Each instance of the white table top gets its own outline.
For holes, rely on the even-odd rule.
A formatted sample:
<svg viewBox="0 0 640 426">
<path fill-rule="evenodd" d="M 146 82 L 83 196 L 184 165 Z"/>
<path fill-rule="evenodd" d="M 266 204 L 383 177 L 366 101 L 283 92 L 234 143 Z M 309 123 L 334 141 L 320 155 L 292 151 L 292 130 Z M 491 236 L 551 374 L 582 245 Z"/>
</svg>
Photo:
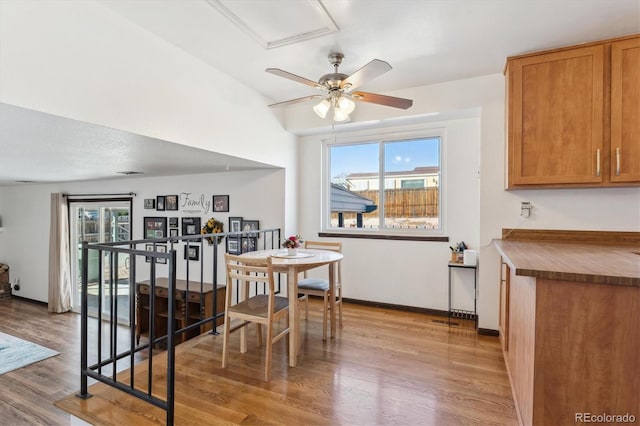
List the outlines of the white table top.
<svg viewBox="0 0 640 426">
<path fill-rule="evenodd" d="M 298 249 L 298 253 L 303 254 L 308 254 L 311 256 L 298 257 L 294 258 L 288 257 L 272 257 L 272 263 L 276 268 L 279 266 L 314 266 L 320 266 L 324 264 L 335 262 L 340 260 L 344 257 L 341 253 L 329 250 L 305 249 Z M 286 255 L 286 249 L 275 249 L 271 250 L 265 250 L 249 252 L 242 254 L 241 257 L 256 258 L 265 258 L 276 255 Z"/>
</svg>

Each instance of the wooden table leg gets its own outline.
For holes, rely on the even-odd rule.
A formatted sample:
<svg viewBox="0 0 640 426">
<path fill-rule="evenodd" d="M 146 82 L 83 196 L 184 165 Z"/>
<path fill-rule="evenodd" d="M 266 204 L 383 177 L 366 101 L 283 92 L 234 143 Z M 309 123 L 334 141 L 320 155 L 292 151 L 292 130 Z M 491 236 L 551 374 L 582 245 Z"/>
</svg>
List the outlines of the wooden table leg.
<svg viewBox="0 0 640 426">
<path fill-rule="evenodd" d="M 330 319 L 331 329 L 330 334 L 331 338 L 335 338 L 336 326 L 336 313 L 335 282 L 335 262 L 329 263 L 329 299 Z"/>
<path fill-rule="evenodd" d="M 289 365 L 294 368 L 297 364 L 297 359 L 299 336 L 299 320 L 297 304 L 298 293 L 297 288 L 297 271 L 295 266 L 289 266 L 287 274 L 289 309 Z"/>
</svg>

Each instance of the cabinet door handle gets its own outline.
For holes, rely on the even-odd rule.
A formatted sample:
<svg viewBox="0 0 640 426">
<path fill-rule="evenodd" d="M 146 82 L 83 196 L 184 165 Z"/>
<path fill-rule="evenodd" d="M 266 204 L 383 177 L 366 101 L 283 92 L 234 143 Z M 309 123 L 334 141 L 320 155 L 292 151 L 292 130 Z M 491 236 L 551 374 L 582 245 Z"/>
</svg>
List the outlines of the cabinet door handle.
<svg viewBox="0 0 640 426">
<path fill-rule="evenodd" d="M 596 163 L 597 161 L 596 168 L 596 176 L 598 176 L 599 177 L 601 173 L 601 158 L 600 149 L 597 149 L 596 156 Z"/>
<path fill-rule="evenodd" d="M 619 176 L 620 174 L 620 149 L 618 146 L 616 149 L 616 176 Z"/>
</svg>

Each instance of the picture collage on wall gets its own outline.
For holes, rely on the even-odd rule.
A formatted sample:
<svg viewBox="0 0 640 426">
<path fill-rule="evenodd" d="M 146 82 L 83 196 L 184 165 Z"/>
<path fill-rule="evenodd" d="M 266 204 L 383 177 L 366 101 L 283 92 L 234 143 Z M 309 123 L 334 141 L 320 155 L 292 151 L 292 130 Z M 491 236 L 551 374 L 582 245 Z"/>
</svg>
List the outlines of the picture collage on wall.
<svg viewBox="0 0 640 426">
<path fill-rule="evenodd" d="M 166 239 L 173 238 L 177 239 L 181 236 L 201 235 L 203 221 L 208 221 L 199 216 L 191 215 L 187 216 L 156 216 L 143 218 L 144 239 Z M 238 232 L 237 236 L 231 235 L 226 238 L 226 252 L 233 254 L 240 254 L 257 250 L 260 233 L 256 232 L 260 229 L 258 220 L 249 220 L 242 217 L 234 216 L 228 218 L 229 225 L 227 232 Z M 179 195 L 158 195 L 153 198 L 144 198 L 144 209 L 162 212 L 180 210 L 181 199 Z M 213 213 L 225 213 L 230 211 L 230 195 L 213 195 L 210 206 Z M 200 260 L 200 248 L 193 240 L 190 244 L 185 244 L 184 251 L 184 259 L 195 261 Z M 152 252 L 155 246 L 157 251 L 162 251 L 161 244 L 146 244 L 145 249 Z M 166 245 L 164 245 L 164 252 L 166 252 Z M 192 210 L 188 213 L 196 213 Z M 146 261 L 150 261 L 149 256 Z M 200 202 L 204 205 L 204 201 Z"/>
<path fill-rule="evenodd" d="M 175 211 L 179 210 L 178 203 L 179 199 L 179 195 L 159 195 L 154 198 L 150 198 L 144 199 L 144 209 L 154 209 L 157 211 Z"/>
<path fill-rule="evenodd" d="M 259 232 L 251 232 L 259 230 L 259 220 L 248 220 L 241 217 L 229 217 L 229 232 L 236 232 L 240 235 L 235 236 L 231 235 L 227 237 L 227 252 L 231 254 L 240 254 L 252 251 L 256 251 L 258 246 L 257 241 L 259 237 Z"/>
</svg>

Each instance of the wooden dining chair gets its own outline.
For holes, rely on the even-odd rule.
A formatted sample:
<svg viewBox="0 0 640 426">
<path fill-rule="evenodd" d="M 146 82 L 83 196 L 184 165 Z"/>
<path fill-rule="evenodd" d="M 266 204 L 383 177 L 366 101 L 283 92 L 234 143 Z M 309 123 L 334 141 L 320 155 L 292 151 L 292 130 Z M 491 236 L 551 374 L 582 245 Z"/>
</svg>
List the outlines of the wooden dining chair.
<svg viewBox="0 0 640 426">
<path fill-rule="evenodd" d="M 276 296 L 274 286 L 274 274 L 270 257 L 266 259 L 251 259 L 233 255 L 225 254 L 227 282 L 224 326 L 222 368 L 226 368 L 227 364 L 229 340 L 230 333 L 241 329 L 240 353 L 247 353 L 246 332 L 245 327 L 251 323 L 257 323 L 258 348 L 262 343 L 262 326 L 266 326 L 266 349 L 264 373 L 264 380 L 269 381 L 272 355 L 272 345 L 289 333 L 288 298 Z M 250 283 L 267 283 L 268 294 L 258 294 L 249 298 Z M 280 332 L 274 335 L 275 323 L 282 318 L 286 318 L 286 324 Z M 233 298 L 234 288 L 238 289 L 239 300 L 234 303 Z M 241 320 L 240 324 L 231 325 L 231 319 Z"/>
<path fill-rule="evenodd" d="M 329 301 L 329 279 L 308 278 L 306 272 L 304 272 L 304 277 L 298 281 L 298 288 L 299 302 L 305 301 L 305 319 L 308 320 L 309 300 L 309 296 L 318 296 L 323 298 L 323 340 L 327 340 L 327 333 L 328 313 L 330 308 Z M 342 326 L 342 289 L 341 266 L 341 261 L 339 261 L 336 266 L 335 289 L 336 305 L 339 315 L 339 319 L 338 323 Z M 342 253 L 342 243 L 338 242 L 312 241 L 305 241 L 304 248 L 309 249 L 331 250 Z"/>
</svg>

